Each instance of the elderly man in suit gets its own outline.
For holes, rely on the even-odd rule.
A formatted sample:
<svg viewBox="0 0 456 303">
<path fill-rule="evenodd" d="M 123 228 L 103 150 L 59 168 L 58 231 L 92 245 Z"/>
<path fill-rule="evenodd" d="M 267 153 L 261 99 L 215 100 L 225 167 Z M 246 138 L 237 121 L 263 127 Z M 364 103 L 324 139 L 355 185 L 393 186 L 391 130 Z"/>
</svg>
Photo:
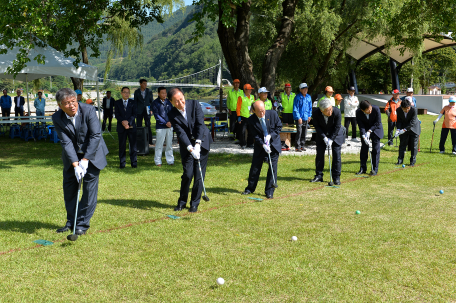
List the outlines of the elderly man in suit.
<svg viewBox="0 0 456 303">
<path fill-rule="evenodd" d="M 17 90 L 17 95 L 18 96 L 14 97 L 14 101 L 15 107 L 14 105 L 15 112 L 15 116 L 23 116 L 24 114 L 24 110 L 25 100 L 23 96 L 21 96 L 21 90 Z"/>
<path fill-rule="evenodd" d="M 141 78 L 139 82 L 141 86 L 134 93 L 134 100 L 136 104 L 137 114 L 136 121 L 137 127 L 142 127 L 142 121 L 145 120 L 145 126 L 148 131 L 148 136 L 149 144 L 152 145 L 152 136 L 150 116 L 154 114 L 150 108 L 152 104 L 153 100 L 153 94 L 151 90 L 147 88 L 147 80 Z"/>
<path fill-rule="evenodd" d="M 378 106 L 372 105 L 366 100 L 360 102 L 360 108 L 356 110 L 356 121 L 360 130 L 362 140 L 361 145 L 360 162 L 361 166 L 359 171 L 355 174 L 359 175 L 367 173 L 367 168 L 366 163 L 368 158 L 369 142 L 370 138 L 372 141 L 372 165 L 370 175 L 377 175 L 380 156 L 380 139 L 383 139 L 384 134 L 380 110 Z"/>
<path fill-rule="evenodd" d="M 81 200 L 79 204 L 76 225 L 76 235 L 84 235 L 90 226 L 90 221 L 96 208 L 97 200 L 99 176 L 100 172 L 107 164 L 106 157 L 108 150 L 101 134 L 100 124 L 94 107 L 92 106 L 77 102 L 77 96 L 75 92 L 68 88 L 62 88 L 56 94 L 56 99 L 60 109 L 52 116 L 53 123 L 57 132 L 62 147 L 63 173 L 63 186 L 64 198 L 67 215 L 65 226 L 57 230 L 58 233 L 65 232 L 73 229 L 74 218 L 77 201 L 77 194 L 80 182 L 83 178 L 83 192 Z"/>
<path fill-rule="evenodd" d="M 314 127 L 317 133 L 316 138 L 316 176 L 309 182 L 323 182 L 323 172 L 325 161 L 325 154 L 326 150 L 331 149 L 333 158 L 332 161 L 332 177 L 335 185 L 340 185 L 341 165 L 341 147 L 345 140 L 345 133 L 344 129 L 341 125 L 341 114 L 340 109 L 332 105 L 332 101 L 328 98 L 320 99 L 318 108 L 314 108 L 312 114 Z"/>
<path fill-rule="evenodd" d="M 125 168 L 126 164 L 126 145 L 127 137 L 130 144 L 129 152 L 130 156 L 131 168 L 137 168 L 137 156 L 136 143 L 137 133 L 135 121 L 137 115 L 137 111 L 136 102 L 135 102 L 129 98 L 130 94 L 130 89 L 127 87 L 123 87 L 121 91 L 122 99 L 117 100 L 115 104 L 115 114 L 117 121 L 117 129 L 119 140 L 119 149 L 120 169 Z"/>
<path fill-rule="evenodd" d="M 404 164 L 403 163 L 404 154 L 408 145 L 411 154 L 410 161 L 410 166 L 414 166 L 416 162 L 416 157 L 418 149 L 418 142 L 421 131 L 420 123 L 417 117 L 417 108 L 413 106 L 413 102 L 411 97 L 407 96 L 404 101 L 402 101 L 399 109 L 397 109 L 397 128 L 396 135 L 399 135 L 400 141 L 398 162 L 395 164 L 398 165 Z"/>
<path fill-rule="evenodd" d="M 265 111 L 265 106 L 263 101 L 260 100 L 253 103 L 253 109 L 254 115 L 251 115 L 248 119 L 249 131 L 255 139 L 254 150 L 248 181 L 248 185 L 242 193 L 244 196 L 252 193 L 255 191 L 259 178 L 264 160 L 269 158 L 268 154 L 270 154 L 274 174 L 274 178 L 273 178 L 270 165 L 268 170 L 265 187 L 265 194 L 268 199 L 273 199 L 273 195 L 275 189 L 273 185 L 275 179 L 277 181 L 277 166 L 279 155 L 281 152 L 281 148 L 280 133 L 282 126 L 280 119 L 276 111 L 270 110 Z"/>
<path fill-rule="evenodd" d="M 183 168 L 183 172 L 181 184 L 180 195 L 177 205 L 173 210 L 179 211 L 186 207 L 188 198 L 189 186 L 193 178 L 193 187 L 191 195 L 190 206 L 189 212 L 197 212 L 200 201 L 203 188 L 202 185 L 201 173 L 204 178 L 207 164 L 210 147 L 212 140 L 207 127 L 204 123 L 204 116 L 200 104 L 195 100 L 186 100 L 181 89 L 176 87 L 168 91 L 168 99 L 172 103 L 173 107 L 168 114 L 168 118 L 178 137 L 180 152 Z M 201 172 L 199 170 L 199 161 L 201 165 Z"/>
<path fill-rule="evenodd" d="M 104 97 L 102 101 L 103 115 L 102 131 L 104 131 L 106 127 L 106 123 L 107 119 L 109 123 L 108 125 L 108 129 L 109 133 L 111 130 L 111 124 L 113 116 L 115 104 L 115 99 L 111 97 L 111 91 L 107 91 L 106 93 L 106 97 Z"/>
</svg>

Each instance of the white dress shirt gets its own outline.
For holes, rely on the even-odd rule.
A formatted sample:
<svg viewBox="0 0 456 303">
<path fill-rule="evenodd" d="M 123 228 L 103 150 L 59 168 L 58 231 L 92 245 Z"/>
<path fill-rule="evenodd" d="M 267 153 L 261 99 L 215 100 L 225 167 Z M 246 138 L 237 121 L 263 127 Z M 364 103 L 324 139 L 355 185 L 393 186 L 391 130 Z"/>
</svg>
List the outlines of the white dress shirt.
<svg viewBox="0 0 456 303">
<path fill-rule="evenodd" d="M 78 117 L 78 112 L 76 112 L 76 114 L 72 117 L 68 116 L 65 112 L 66 117 L 71 121 L 74 126 L 75 126 L 75 122 L 77 115 Z"/>
<path fill-rule="evenodd" d="M 187 116 L 185 106 L 183 111 L 178 109 L 178 110 L 182 115 L 187 122 Z"/>
</svg>

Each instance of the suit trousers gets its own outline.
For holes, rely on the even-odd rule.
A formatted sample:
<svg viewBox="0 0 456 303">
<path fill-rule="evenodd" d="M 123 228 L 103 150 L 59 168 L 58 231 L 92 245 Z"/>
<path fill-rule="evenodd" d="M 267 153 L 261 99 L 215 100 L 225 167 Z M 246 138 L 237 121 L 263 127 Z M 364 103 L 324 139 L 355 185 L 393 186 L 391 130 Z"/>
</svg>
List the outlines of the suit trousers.
<svg viewBox="0 0 456 303">
<path fill-rule="evenodd" d="M 307 133 L 307 126 L 308 122 L 303 120 L 302 123 L 303 124 L 298 124 L 298 121 L 296 121 L 296 128 L 297 132 L 296 137 L 296 148 L 299 149 L 305 146 L 306 137 Z"/>
<path fill-rule="evenodd" d="M 372 165 L 371 170 L 377 173 L 378 172 L 378 168 L 380 156 L 380 139 L 375 135 L 371 135 L 372 145 Z M 367 171 L 367 162 L 369 154 L 369 146 L 365 143 L 363 139 L 362 138 L 361 143 L 360 162 L 362 170 Z"/>
<path fill-rule="evenodd" d="M 131 128 L 118 133 L 119 143 L 119 152 L 120 166 L 124 167 L 126 164 L 126 145 L 127 137 L 130 144 L 129 152 L 131 164 L 133 166 L 137 165 L 137 149 L 136 145 L 137 137 L 137 133 L 136 128 Z"/>
<path fill-rule="evenodd" d="M 97 199 L 99 179 L 100 170 L 97 168 L 89 161 L 87 172 L 83 178 L 82 193 L 78 207 L 77 221 L 76 226 L 77 229 L 86 230 L 90 227 L 90 220 L 94 213 L 97 203 Z M 74 217 L 76 208 L 78 188 L 78 183 L 74 172 L 74 168 L 71 166 L 68 170 L 63 172 L 63 186 L 65 206 L 67 213 L 67 219 L 66 226 L 73 229 L 74 221 Z"/>
<path fill-rule="evenodd" d="M 165 142 L 166 144 L 165 155 L 167 164 L 174 164 L 174 160 L 172 143 L 173 133 L 173 129 L 171 128 L 165 128 L 161 129 L 156 129 L 156 139 L 155 150 L 154 161 L 156 165 L 161 165 L 162 163 L 162 156 L 163 146 Z"/>
<path fill-rule="evenodd" d="M 413 164 L 416 162 L 416 157 L 418 149 L 418 145 L 419 135 L 416 134 L 411 131 L 406 131 L 405 133 L 399 136 L 400 140 L 399 151 L 399 155 L 398 159 L 403 160 L 406 149 L 408 148 L 411 152 L 410 163 Z"/>
<path fill-rule="evenodd" d="M 151 123 L 150 116 L 147 110 L 147 108 L 146 106 L 142 112 L 137 114 L 136 121 L 137 128 L 138 127 L 142 127 L 142 122 L 144 119 L 145 123 L 145 127 L 147 128 L 148 132 L 148 136 L 149 144 L 153 144 L 152 138 Z"/>
<path fill-rule="evenodd" d="M 9 108 L 1 108 L 2 112 L 2 117 L 10 117 L 11 111 L 11 109 Z"/>
<path fill-rule="evenodd" d="M 111 131 L 111 125 L 113 117 L 113 113 L 111 111 L 107 110 L 106 109 L 103 113 L 103 117 L 102 130 L 103 132 L 106 128 L 106 123 L 107 119 L 109 123 L 108 126 L 108 131 Z"/>
<path fill-rule="evenodd" d="M 15 109 L 15 116 L 24 116 L 24 112 L 22 107 L 14 107 Z"/>
<path fill-rule="evenodd" d="M 235 111 L 231 111 L 230 118 L 230 132 L 233 132 L 231 133 L 236 134 L 236 131 L 238 127 L 239 123 L 237 123 L 237 112 Z"/>
<path fill-rule="evenodd" d="M 441 134 L 439 146 L 439 150 L 441 151 L 445 151 L 445 143 L 449 132 L 451 133 L 452 147 L 452 152 L 456 152 L 456 129 L 442 128 L 441 130 Z"/>
<path fill-rule="evenodd" d="M 315 162 L 316 166 L 316 176 L 320 176 L 323 177 L 323 172 L 325 164 L 325 159 L 328 148 L 324 142 L 319 142 L 316 146 L 316 158 Z M 332 147 L 332 175 L 333 179 L 339 178 L 341 174 L 341 146 L 333 142 Z"/>
<path fill-rule="evenodd" d="M 187 153 L 187 156 L 182 158 L 183 172 L 180 191 L 180 196 L 177 204 L 183 207 L 187 204 L 189 189 L 192 180 L 193 178 L 193 186 L 191 195 L 190 206 L 191 207 L 193 206 L 198 207 L 203 189 L 202 183 L 201 174 L 199 170 L 198 160 L 194 159 L 190 153 Z M 200 156 L 200 161 L 203 178 L 205 178 L 205 174 L 206 170 L 209 153 L 206 149 L 201 149 Z"/>
<path fill-rule="evenodd" d="M 237 121 L 237 131 L 238 139 L 240 142 L 240 146 L 244 146 L 249 145 L 249 146 L 253 144 L 253 138 L 251 134 L 247 134 L 247 142 L 245 138 L 246 137 L 246 133 L 248 126 L 248 118 L 242 117 L 241 118 L 241 123 L 240 125 Z"/>
<path fill-rule="evenodd" d="M 262 148 L 255 146 L 255 150 L 253 155 L 252 162 L 249 174 L 248 185 L 245 189 L 253 193 L 256 189 L 264 161 L 266 158 L 268 165 L 268 169 L 265 186 L 265 195 L 273 195 L 275 188 L 273 187 L 274 181 L 272 177 L 271 166 L 269 160 L 268 154 Z M 277 181 L 277 166 L 279 155 L 279 153 L 273 149 L 270 155 L 273 168 L 274 172 L 274 177 Z"/>
<path fill-rule="evenodd" d="M 348 138 L 348 131 L 350 123 L 351 123 L 352 127 L 352 139 L 355 139 L 357 134 L 356 126 L 357 127 L 356 117 L 345 117 L 344 120 L 344 126 L 346 130 L 345 138 Z"/>
<path fill-rule="evenodd" d="M 388 141 L 391 141 L 394 136 L 394 131 L 396 127 L 396 122 L 392 122 L 388 121 Z M 391 145 L 392 145 L 392 141 L 391 143 L 388 144 Z"/>
</svg>

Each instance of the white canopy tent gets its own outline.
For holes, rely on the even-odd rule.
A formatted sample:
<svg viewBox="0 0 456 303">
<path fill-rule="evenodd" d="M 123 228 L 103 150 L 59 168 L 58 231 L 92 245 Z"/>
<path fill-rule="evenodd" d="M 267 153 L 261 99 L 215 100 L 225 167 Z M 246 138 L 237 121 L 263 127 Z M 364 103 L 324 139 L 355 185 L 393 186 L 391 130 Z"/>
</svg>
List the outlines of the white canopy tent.
<svg viewBox="0 0 456 303">
<path fill-rule="evenodd" d="M 11 50 L 8 49 L 6 54 L 0 55 L 0 78 L 5 78 L 14 79 L 26 82 L 28 113 L 30 116 L 30 109 L 28 93 L 28 81 L 32 81 L 43 77 L 60 75 L 61 76 L 72 77 L 91 80 L 95 80 L 97 84 L 97 100 L 98 108 L 100 108 L 100 102 L 98 86 L 98 80 L 97 76 L 98 72 L 97 68 L 80 62 L 78 69 L 73 65 L 74 59 L 65 57 L 62 53 L 50 47 L 41 48 L 35 45 L 35 49 L 29 49 L 27 57 L 31 60 L 27 64 L 16 76 L 7 73 L 7 68 L 13 66 L 13 62 L 16 58 L 19 51 L 19 47 L 15 47 Z M 33 59 L 38 55 L 41 55 L 45 57 L 45 64 L 40 64 Z M 7 49 L 3 44 L 0 49 Z"/>
</svg>

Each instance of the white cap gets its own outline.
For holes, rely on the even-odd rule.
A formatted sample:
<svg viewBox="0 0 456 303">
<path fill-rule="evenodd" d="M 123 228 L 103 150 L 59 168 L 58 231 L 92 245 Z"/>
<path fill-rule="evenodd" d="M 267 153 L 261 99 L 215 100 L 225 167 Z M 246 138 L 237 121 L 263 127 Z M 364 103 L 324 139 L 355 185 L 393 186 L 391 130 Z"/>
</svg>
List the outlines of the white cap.
<svg viewBox="0 0 456 303">
<path fill-rule="evenodd" d="M 258 91 L 258 93 L 268 93 L 269 91 L 265 88 L 267 87 L 261 87 Z"/>
<path fill-rule="evenodd" d="M 302 83 L 299 85 L 299 89 L 306 88 L 308 87 L 306 83 Z"/>
<path fill-rule="evenodd" d="M 413 104 L 413 101 L 412 97 L 408 96 L 404 98 L 406 99 L 404 100 L 407 100 Z"/>
<path fill-rule="evenodd" d="M 449 98 L 449 102 L 456 102 L 456 97 L 454 96 L 450 96 Z"/>
<path fill-rule="evenodd" d="M 412 89 L 414 88 L 409 87 L 411 88 L 407 88 L 407 93 L 412 92 L 412 94 L 414 90 Z"/>
</svg>

